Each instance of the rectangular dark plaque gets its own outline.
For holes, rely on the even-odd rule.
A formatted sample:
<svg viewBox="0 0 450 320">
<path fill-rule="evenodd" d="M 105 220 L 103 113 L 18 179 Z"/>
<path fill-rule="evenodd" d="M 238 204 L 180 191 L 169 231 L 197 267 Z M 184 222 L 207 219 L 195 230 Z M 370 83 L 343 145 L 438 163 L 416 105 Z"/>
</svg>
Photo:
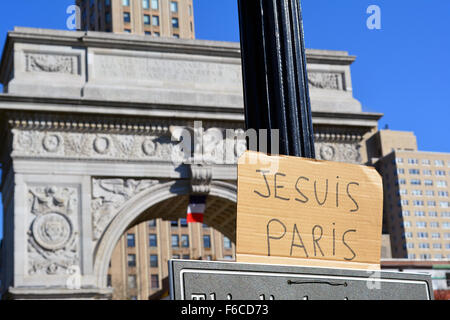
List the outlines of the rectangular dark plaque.
<svg viewBox="0 0 450 320">
<path fill-rule="evenodd" d="M 248 264 L 229 262 L 217 262 L 170 260 L 169 265 L 170 293 L 172 300 L 346 300 L 433 300 L 433 294 L 430 275 L 369 270 L 338 269 L 256 264 Z"/>
</svg>

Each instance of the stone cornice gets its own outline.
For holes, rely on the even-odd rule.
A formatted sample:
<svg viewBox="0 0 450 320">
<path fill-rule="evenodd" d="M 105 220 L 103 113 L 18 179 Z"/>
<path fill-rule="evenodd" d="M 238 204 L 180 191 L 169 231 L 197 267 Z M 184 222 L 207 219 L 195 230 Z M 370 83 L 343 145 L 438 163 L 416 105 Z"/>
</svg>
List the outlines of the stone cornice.
<svg viewBox="0 0 450 320">
<path fill-rule="evenodd" d="M 6 79 L 9 57 L 13 51 L 12 47 L 16 42 L 21 43 L 48 44 L 57 45 L 83 47 L 89 47 L 130 50 L 162 52 L 178 53 L 235 58 L 241 60 L 240 43 L 217 41 L 164 38 L 160 38 L 137 35 L 126 35 L 110 33 L 87 31 L 70 31 L 17 27 L 14 30 L 9 32 L 7 38 L 0 65 L 0 82 L 6 83 Z M 308 63 L 316 63 L 342 65 L 351 65 L 355 60 L 356 56 L 349 56 L 347 52 L 343 51 L 320 50 L 314 49 L 307 49 L 306 52 Z"/>
<path fill-rule="evenodd" d="M 151 126 L 147 119 L 151 117 L 159 123 L 166 121 L 168 126 L 188 121 L 201 120 L 208 122 L 221 123 L 226 127 L 234 128 L 244 121 L 244 113 L 242 108 L 230 109 L 180 106 L 172 105 L 153 105 L 141 103 L 108 102 L 96 100 L 86 100 L 16 96 L 8 94 L 0 94 L 0 112 L 13 112 L 15 116 L 9 116 L 13 126 L 21 126 L 48 129 L 54 127 L 58 129 L 82 128 L 83 130 L 104 129 L 122 130 L 128 128 L 136 128 L 132 130 L 146 132 L 146 127 Z M 377 121 L 384 115 L 380 113 L 372 113 L 364 112 L 360 113 L 324 112 L 312 111 L 314 125 L 326 125 L 330 124 L 346 126 L 348 125 L 365 127 L 376 126 Z M 49 118 L 42 115 L 56 113 Z M 121 128 L 116 128 L 119 122 Z M 126 128 L 122 127 L 125 122 Z M 32 112 L 33 116 L 28 115 Z"/>
</svg>

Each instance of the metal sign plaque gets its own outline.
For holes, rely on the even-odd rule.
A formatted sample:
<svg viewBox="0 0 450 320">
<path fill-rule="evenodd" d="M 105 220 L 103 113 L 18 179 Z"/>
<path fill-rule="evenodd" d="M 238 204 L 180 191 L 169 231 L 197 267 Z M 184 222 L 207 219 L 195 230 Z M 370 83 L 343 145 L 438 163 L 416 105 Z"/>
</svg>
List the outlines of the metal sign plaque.
<svg viewBox="0 0 450 320">
<path fill-rule="evenodd" d="M 273 265 L 233 263 L 235 262 L 217 262 L 170 260 L 169 265 L 170 293 L 172 300 L 433 300 L 433 294 L 430 275 L 372 270 L 356 270 Z"/>
</svg>

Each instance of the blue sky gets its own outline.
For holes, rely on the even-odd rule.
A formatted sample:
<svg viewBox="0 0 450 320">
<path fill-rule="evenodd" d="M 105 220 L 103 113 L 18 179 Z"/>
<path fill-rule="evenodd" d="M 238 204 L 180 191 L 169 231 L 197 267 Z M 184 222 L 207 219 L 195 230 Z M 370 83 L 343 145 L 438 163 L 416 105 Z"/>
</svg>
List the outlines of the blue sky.
<svg viewBox="0 0 450 320">
<path fill-rule="evenodd" d="M 448 56 L 450 49 L 450 1 L 446 0 L 339 0 L 302 0 L 306 47 L 310 48 L 338 50 L 344 50 L 358 57 L 352 66 L 353 88 L 355 97 L 363 104 L 364 111 L 384 113 L 384 117 L 380 122 L 380 129 L 388 124 L 390 129 L 414 131 L 418 139 L 419 149 L 425 151 L 450 152 L 450 60 Z M 66 7 L 76 2 L 73 0 L 16 0 L 0 2 L 0 46 L 2 50 L 6 36 L 6 32 L 16 26 L 20 26 L 62 29 L 66 28 Z M 237 8 L 237 0 L 194 0 L 196 35 L 199 39 L 230 41 L 239 41 L 239 34 Z M 369 30 L 366 26 L 366 21 L 369 16 L 366 11 L 370 5 L 378 5 L 381 10 L 381 30 Z M 0 220 L 0 239 L 2 233 Z"/>
</svg>

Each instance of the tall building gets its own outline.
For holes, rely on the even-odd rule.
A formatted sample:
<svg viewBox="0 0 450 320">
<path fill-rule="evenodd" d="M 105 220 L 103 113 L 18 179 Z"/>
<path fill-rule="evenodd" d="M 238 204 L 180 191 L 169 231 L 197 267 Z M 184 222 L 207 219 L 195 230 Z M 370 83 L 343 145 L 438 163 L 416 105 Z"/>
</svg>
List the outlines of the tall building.
<svg viewBox="0 0 450 320">
<path fill-rule="evenodd" d="M 189 39 L 195 39 L 193 7 L 193 0 L 77 0 L 76 2 L 81 11 L 81 30 L 101 31 L 119 33 L 130 33 L 144 35 L 148 35 Z"/>
<path fill-rule="evenodd" d="M 154 296 L 162 297 L 167 290 L 168 264 L 168 259 L 221 260 L 235 260 L 235 245 L 226 237 L 216 230 L 204 224 L 196 223 L 187 224 L 186 219 L 182 219 L 171 221 L 165 221 L 161 219 L 155 219 L 137 225 L 129 229 L 120 239 L 113 253 L 108 273 L 108 285 L 114 288 L 113 299 L 131 299 L 146 300 Z"/>
<path fill-rule="evenodd" d="M 383 233 L 390 234 L 393 258 L 403 258 L 427 260 L 432 259 L 450 259 L 450 207 L 449 196 L 450 154 L 444 153 L 425 152 L 414 150 L 415 138 L 411 141 L 404 140 L 406 133 L 387 132 L 391 150 L 390 154 L 380 157 L 375 166 L 383 177 L 384 189 Z M 378 137 L 384 137 L 382 132 Z"/>
</svg>

